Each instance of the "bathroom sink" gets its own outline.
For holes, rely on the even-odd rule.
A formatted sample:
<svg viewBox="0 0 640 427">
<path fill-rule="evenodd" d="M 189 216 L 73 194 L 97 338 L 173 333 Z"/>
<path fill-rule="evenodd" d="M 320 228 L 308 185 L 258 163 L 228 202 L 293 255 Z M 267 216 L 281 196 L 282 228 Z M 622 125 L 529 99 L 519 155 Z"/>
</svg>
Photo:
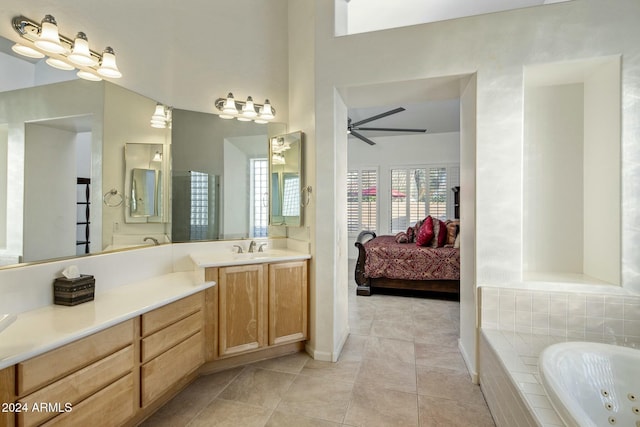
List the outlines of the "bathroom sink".
<svg viewBox="0 0 640 427">
<path fill-rule="evenodd" d="M 0 314 L 0 332 L 1 332 L 9 326 L 17 319 L 17 315 L 13 314 Z"/>
</svg>

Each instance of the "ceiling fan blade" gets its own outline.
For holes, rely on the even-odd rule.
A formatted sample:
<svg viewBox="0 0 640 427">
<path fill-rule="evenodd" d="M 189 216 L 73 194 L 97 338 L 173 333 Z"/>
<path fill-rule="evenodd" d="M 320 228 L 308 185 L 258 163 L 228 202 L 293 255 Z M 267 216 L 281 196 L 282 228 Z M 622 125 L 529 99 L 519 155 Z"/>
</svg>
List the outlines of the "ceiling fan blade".
<svg viewBox="0 0 640 427">
<path fill-rule="evenodd" d="M 405 111 L 405 108 L 401 107 L 385 112 L 376 115 L 360 121 L 351 124 L 352 127 L 356 127 L 362 124 L 370 122 L 384 117 L 404 111 Z"/>
<path fill-rule="evenodd" d="M 365 142 L 370 145 L 375 145 L 376 143 L 370 139 L 352 130 L 351 129 L 350 135 L 352 135 L 357 138 Z"/>
<path fill-rule="evenodd" d="M 384 128 L 364 127 L 357 127 L 356 130 L 365 131 L 387 131 L 408 132 L 427 132 L 427 129 L 418 129 L 396 128 Z"/>
</svg>

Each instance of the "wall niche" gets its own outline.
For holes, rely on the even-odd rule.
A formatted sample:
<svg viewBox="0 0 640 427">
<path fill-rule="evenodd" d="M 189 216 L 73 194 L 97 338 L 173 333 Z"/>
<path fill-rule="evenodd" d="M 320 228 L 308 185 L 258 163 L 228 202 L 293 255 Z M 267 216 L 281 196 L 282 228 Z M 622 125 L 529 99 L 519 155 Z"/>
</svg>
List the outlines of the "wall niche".
<svg viewBox="0 0 640 427">
<path fill-rule="evenodd" d="M 524 71 L 524 116 L 523 267 L 525 280 L 548 280 L 621 285 L 621 85 L 620 56 L 548 64 L 527 66 Z"/>
</svg>

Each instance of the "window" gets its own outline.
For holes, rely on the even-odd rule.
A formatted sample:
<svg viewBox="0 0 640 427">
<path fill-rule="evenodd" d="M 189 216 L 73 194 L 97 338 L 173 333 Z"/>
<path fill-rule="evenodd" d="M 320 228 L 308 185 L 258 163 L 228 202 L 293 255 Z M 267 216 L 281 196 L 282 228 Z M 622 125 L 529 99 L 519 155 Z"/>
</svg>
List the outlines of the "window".
<svg viewBox="0 0 640 427">
<path fill-rule="evenodd" d="M 266 237 L 268 232 L 268 188 L 268 164 L 266 158 L 257 159 L 251 159 L 251 210 L 250 219 L 251 217 L 251 226 L 250 235 L 253 237 Z"/>
<path fill-rule="evenodd" d="M 209 174 L 193 171 L 190 172 L 191 178 L 191 195 L 190 226 L 191 230 L 190 237 L 193 240 L 203 240 L 208 238 L 209 222 Z"/>
<path fill-rule="evenodd" d="M 453 216 L 453 200 L 451 192 L 452 183 L 458 183 L 459 167 L 433 166 L 417 168 L 403 168 L 391 169 L 391 232 L 396 233 L 400 231 L 404 231 L 410 226 L 429 215 L 443 220 Z"/>
<path fill-rule="evenodd" d="M 378 208 L 377 187 L 377 170 L 374 169 L 348 170 L 347 181 L 347 189 L 348 199 L 347 203 L 348 219 L 348 232 L 355 233 L 364 230 L 377 231 L 377 212 Z"/>
</svg>

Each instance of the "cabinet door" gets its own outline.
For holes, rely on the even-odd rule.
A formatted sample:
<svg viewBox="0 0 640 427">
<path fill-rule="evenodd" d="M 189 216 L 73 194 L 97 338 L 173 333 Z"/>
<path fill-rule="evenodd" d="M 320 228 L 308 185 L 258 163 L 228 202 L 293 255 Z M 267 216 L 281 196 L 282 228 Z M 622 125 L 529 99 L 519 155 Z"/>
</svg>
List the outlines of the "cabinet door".
<svg viewBox="0 0 640 427">
<path fill-rule="evenodd" d="M 307 261 L 296 261 L 294 262 L 278 263 L 269 265 L 269 345 L 274 345 L 304 340 L 308 338 L 307 328 L 308 316 L 307 311 L 308 303 L 307 298 Z"/>
<path fill-rule="evenodd" d="M 253 265 L 238 266 L 219 268 L 219 338 L 219 353 L 220 357 L 233 355 L 266 346 L 266 299 L 267 287 L 264 282 L 265 272 L 265 266 L 261 264 Z"/>
</svg>

